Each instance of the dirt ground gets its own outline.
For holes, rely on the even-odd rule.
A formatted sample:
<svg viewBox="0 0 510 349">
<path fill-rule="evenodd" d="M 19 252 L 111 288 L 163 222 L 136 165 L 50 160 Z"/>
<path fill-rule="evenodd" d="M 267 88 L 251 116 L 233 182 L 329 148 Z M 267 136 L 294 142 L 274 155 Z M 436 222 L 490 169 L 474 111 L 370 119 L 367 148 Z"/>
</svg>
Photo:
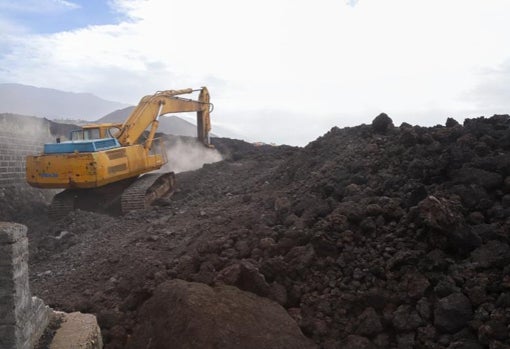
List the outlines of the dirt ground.
<svg viewBox="0 0 510 349">
<path fill-rule="evenodd" d="M 47 196 L 27 189 L 17 193 L 15 202 L 2 202 L 6 207 L 0 219 L 18 221 L 29 226 L 31 287 L 33 293 L 57 310 L 95 313 L 101 326 L 106 348 L 124 348 L 140 319 L 138 311 L 160 283 L 176 278 L 213 285 L 222 281 L 273 300 L 284 306 L 306 335 L 323 348 L 509 348 L 510 300 L 510 119 L 508 115 L 467 120 L 461 125 L 449 118 L 444 126 L 425 128 L 405 124 L 395 127 L 386 115 L 382 114 L 369 125 L 343 129 L 335 128 L 303 148 L 255 146 L 239 141 L 216 138 L 215 145 L 226 159 L 177 176 L 178 190 L 169 200 L 161 200 L 152 208 L 118 217 L 77 210 L 55 223 L 46 218 Z M 234 279 L 227 277 L 236 267 L 242 277 Z M 3 192 L 4 198 L 15 194 Z"/>
</svg>

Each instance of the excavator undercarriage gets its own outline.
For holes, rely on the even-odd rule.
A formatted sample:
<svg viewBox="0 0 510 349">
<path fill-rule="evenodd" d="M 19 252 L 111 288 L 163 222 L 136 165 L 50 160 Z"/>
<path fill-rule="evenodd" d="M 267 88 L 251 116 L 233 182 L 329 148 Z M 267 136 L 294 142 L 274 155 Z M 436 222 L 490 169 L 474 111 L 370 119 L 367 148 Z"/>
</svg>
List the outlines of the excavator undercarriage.
<svg viewBox="0 0 510 349">
<path fill-rule="evenodd" d="M 137 178 L 131 178 L 120 181 L 96 188 L 82 189 L 67 189 L 55 195 L 49 207 L 48 213 L 51 219 L 59 219 L 64 217 L 72 211 L 77 209 L 114 215 L 123 215 L 132 211 L 145 209 L 152 205 L 157 199 L 168 198 L 173 194 L 175 187 L 175 176 L 173 172 L 166 173 L 152 173 L 146 174 Z"/>
</svg>

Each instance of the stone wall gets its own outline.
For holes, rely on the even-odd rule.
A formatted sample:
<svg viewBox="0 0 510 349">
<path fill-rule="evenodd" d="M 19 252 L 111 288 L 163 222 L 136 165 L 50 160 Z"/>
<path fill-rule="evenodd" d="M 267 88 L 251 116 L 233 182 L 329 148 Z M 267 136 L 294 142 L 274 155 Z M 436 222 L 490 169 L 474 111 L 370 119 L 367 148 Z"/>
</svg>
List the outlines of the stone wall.
<svg viewBox="0 0 510 349">
<path fill-rule="evenodd" d="M 0 222 L 0 340 L 0 349 L 31 349 L 38 340 L 47 326 L 52 312 L 40 299 L 31 296 L 28 274 L 28 241 L 26 233 L 27 228 L 21 224 Z"/>
<path fill-rule="evenodd" d="M 14 186 L 26 185 L 25 174 L 25 157 L 28 155 L 33 155 L 41 153 L 43 148 L 43 144 L 52 140 L 50 132 L 49 124 L 47 120 L 34 117 L 25 117 L 9 114 L 0 114 L 0 188 Z"/>
</svg>

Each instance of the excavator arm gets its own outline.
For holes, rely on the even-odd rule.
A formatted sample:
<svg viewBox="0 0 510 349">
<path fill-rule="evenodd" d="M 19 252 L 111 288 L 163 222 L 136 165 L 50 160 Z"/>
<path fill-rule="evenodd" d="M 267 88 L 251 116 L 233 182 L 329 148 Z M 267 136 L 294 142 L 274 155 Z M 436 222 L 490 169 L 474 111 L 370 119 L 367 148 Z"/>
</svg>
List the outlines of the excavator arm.
<svg viewBox="0 0 510 349">
<path fill-rule="evenodd" d="M 145 149 L 150 149 L 159 124 L 159 117 L 164 114 L 170 113 L 189 112 L 197 112 L 197 136 L 200 142 L 209 147 L 210 147 L 209 132 L 211 128 L 210 119 L 211 106 L 210 97 L 206 87 L 201 87 L 198 100 L 187 99 L 177 96 L 185 94 L 189 94 L 198 90 L 189 89 L 160 91 L 153 95 L 143 97 L 138 105 L 121 127 L 119 132 L 115 136 L 122 146 L 135 145 L 146 129 L 150 127 L 149 135 L 144 145 Z"/>
</svg>

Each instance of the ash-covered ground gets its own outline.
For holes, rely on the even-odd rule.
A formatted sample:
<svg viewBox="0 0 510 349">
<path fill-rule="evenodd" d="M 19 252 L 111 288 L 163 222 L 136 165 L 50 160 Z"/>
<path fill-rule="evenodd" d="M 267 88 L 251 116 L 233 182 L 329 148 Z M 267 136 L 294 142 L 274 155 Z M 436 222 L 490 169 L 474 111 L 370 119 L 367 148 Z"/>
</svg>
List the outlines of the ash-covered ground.
<svg viewBox="0 0 510 349">
<path fill-rule="evenodd" d="M 510 116 L 504 115 L 466 120 L 462 126 L 450 118 L 445 125 L 428 128 L 405 124 L 395 127 L 386 115 L 382 114 L 369 125 L 340 129 L 336 127 L 304 148 L 255 146 L 239 141 L 218 138 L 213 142 L 226 159 L 177 176 L 178 190 L 172 197 L 147 210 L 116 217 L 77 210 L 61 221 L 51 222 L 45 216 L 46 205 L 42 196 L 37 200 L 21 195 L 0 218 L 29 225 L 31 286 L 33 293 L 58 310 L 87 312 L 97 314 L 107 348 L 126 348 L 147 314 L 139 310 L 152 296 L 156 287 L 171 279 L 180 279 L 212 285 L 226 283 L 280 303 L 298 324 L 302 332 L 321 348 L 449 348 L 453 349 L 510 348 Z M 136 338 L 140 344 L 150 338 Z"/>
</svg>

